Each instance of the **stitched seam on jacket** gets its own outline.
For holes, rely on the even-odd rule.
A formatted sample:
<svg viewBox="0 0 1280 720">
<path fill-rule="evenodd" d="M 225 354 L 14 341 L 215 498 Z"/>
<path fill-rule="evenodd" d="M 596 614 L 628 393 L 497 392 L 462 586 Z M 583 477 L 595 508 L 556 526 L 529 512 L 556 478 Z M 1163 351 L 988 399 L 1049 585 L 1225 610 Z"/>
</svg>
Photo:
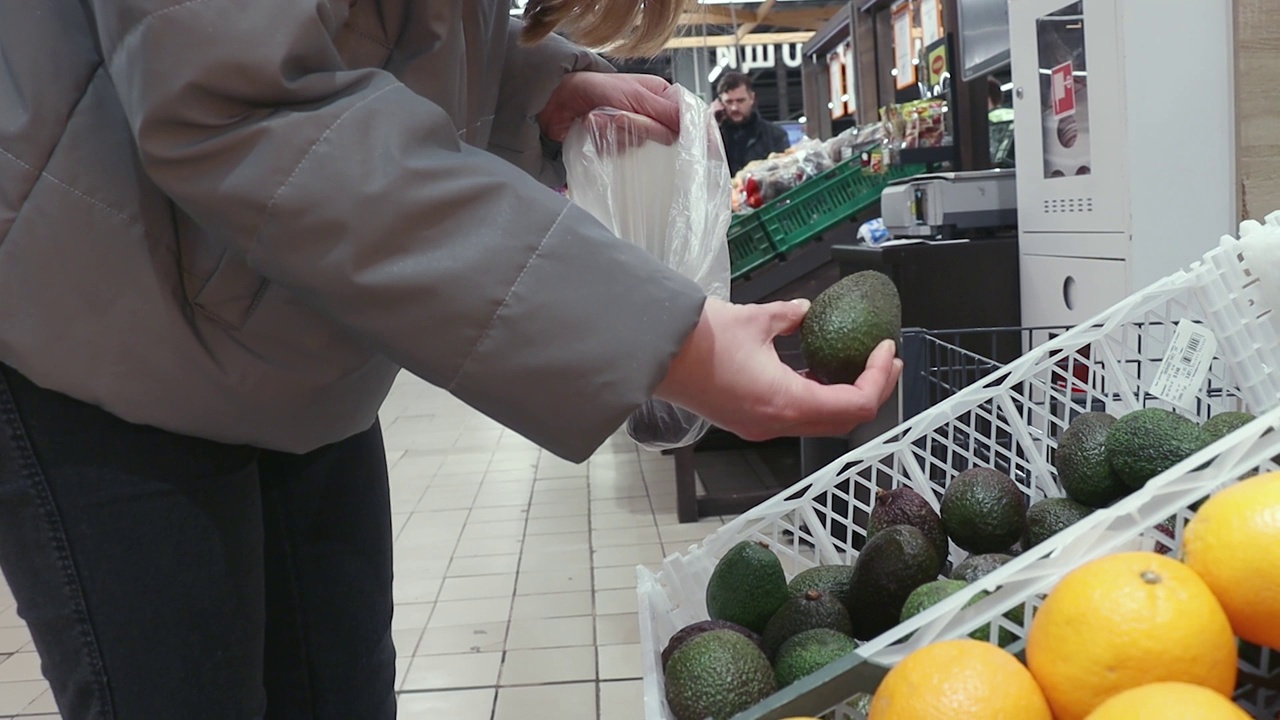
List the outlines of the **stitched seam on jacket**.
<svg viewBox="0 0 1280 720">
<path fill-rule="evenodd" d="M 339 115 L 311 145 L 287 178 L 273 194 L 266 207 L 263 220 L 260 227 L 248 249 L 246 255 L 251 254 L 256 247 L 270 219 L 270 215 L 280 196 L 288 187 L 317 148 L 345 119 L 349 115 L 389 90 L 399 87 L 400 83 L 395 83 L 379 90 L 356 104 Z"/>
<path fill-rule="evenodd" d="M 371 43 L 378 47 L 389 51 L 393 51 L 394 47 L 379 38 L 369 31 L 365 30 L 350 22 L 346 22 L 343 27 L 354 35 Z"/>
<path fill-rule="evenodd" d="M 131 38 L 146 27 L 150 21 L 158 17 L 190 6 L 209 1 L 207 0 L 186 0 L 186 1 L 173 6 L 155 11 L 143 17 L 119 39 L 115 47 L 111 49 L 110 58 L 105 61 L 108 66 L 114 64 L 115 57 Z"/>
<path fill-rule="evenodd" d="M 566 204 L 538 245 L 512 284 L 503 300 L 490 319 L 480 337 L 459 366 L 458 370 L 446 389 L 452 391 L 470 363 L 490 335 L 497 322 L 499 316 L 508 304 L 516 289 L 524 276 L 540 255 L 547 241 L 552 235 L 568 212 L 570 205 Z"/>
<path fill-rule="evenodd" d="M 133 226 L 143 227 L 144 237 L 156 247 L 160 247 L 179 261 L 179 268 L 182 273 L 195 280 L 202 281 L 207 279 L 192 272 L 187 268 L 182 266 L 177 251 L 167 243 L 155 241 L 153 237 L 147 232 L 141 222 L 117 211 L 111 207 L 81 192 L 61 181 L 44 171 L 39 171 L 23 161 L 0 148 L 0 156 L 7 157 L 31 172 L 37 172 L 39 176 L 49 180 L 58 186 L 80 197 L 109 212 Z M 28 201 L 24 199 L 18 206 L 19 216 Z M 32 192 L 38 183 L 32 185 Z"/>
<path fill-rule="evenodd" d="M 13 155 L 0 148 L 1 153 L 29 171 L 37 173 L 36 179 L 26 188 L 26 192 L 15 204 L 15 209 L 19 216 L 26 203 L 39 184 L 39 179 L 44 176 L 56 183 L 60 181 L 46 173 L 45 169 L 63 143 L 67 136 L 67 129 L 99 75 L 106 76 L 105 68 L 100 59 L 88 76 L 84 86 L 71 105 L 61 131 L 53 145 L 48 151 L 45 157 L 45 161 L 39 171 Z"/>
<path fill-rule="evenodd" d="M 84 651 L 93 671 L 93 684 L 107 720 L 116 716 L 110 689 L 97 639 L 92 627 L 79 577 L 69 548 L 65 529 L 57 512 L 47 480 L 35 456 L 34 450 L 18 412 L 11 392 L 2 376 L 0 376 L 0 416 L 3 420 L 10 447 L 16 452 L 21 474 L 29 481 L 45 523 L 62 576 L 65 591 L 69 594 Z"/>
<path fill-rule="evenodd" d="M 131 224 L 137 224 L 136 220 L 100 201 L 80 191 L 43 170 L 38 170 L 0 147 L 0 155 L 7 157 L 29 171 L 36 173 L 64 189 Z M 34 191 L 34 183 L 31 190 Z"/>
</svg>

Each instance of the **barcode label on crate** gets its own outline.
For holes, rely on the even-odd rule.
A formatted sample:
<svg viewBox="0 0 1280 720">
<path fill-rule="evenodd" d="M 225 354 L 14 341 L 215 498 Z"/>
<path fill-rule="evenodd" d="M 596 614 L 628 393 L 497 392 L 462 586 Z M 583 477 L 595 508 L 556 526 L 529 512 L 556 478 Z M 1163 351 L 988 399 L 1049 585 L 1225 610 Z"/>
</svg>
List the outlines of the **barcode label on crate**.
<svg viewBox="0 0 1280 720">
<path fill-rule="evenodd" d="M 1194 401 L 1207 376 L 1216 348 L 1216 338 L 1208 329 L 1197 323 L 1185 319 L 1180 321 L 1150 389 L 1152 395 L 1189 410 L 1194 410 Z"/>
</svg>

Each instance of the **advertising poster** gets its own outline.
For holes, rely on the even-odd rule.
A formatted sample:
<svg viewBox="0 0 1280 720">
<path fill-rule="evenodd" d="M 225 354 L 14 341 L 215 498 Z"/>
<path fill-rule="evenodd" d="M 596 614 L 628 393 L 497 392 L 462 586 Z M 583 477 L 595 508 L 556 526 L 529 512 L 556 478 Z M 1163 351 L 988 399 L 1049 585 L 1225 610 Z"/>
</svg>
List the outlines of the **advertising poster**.
<svg viewBox="0 0 1280 720">
<path fill-rule="evenodd" d="M 896 72 L 896 89 L 904 89 L 915 85 L 917 80 L 913 61 L 916 57 L 915 45 L 913 41 L 912 22 L 912 4 L 905 0 L 893 6 L 891 12 L 893 39 L 894 65 Z"/>
<path fill-rule="evenodd" d="M 1044 177 L 1049 179 L 1090 174 L 1092 165 L 1088 113 L 1088 80 L 1085 45 L 1084 1 L 1068 4 L 1055 12 L 1037 19 L 1038 54 L 1040 73 L 1041 120 L 1043 148 Z"/>
</svg>

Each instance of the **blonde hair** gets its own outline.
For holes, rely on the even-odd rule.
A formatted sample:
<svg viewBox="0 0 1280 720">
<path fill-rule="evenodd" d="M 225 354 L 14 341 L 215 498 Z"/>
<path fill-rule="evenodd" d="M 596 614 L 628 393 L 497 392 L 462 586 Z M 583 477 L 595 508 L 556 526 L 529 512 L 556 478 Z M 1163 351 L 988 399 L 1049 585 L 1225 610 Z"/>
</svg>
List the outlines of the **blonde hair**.
<svg viewBox="0 0 1280 720">
<path fill-rule="evenodd" d="M 604 50 L 617 57 L 639 57 L 652 56 L 660 52 L 674 33 L 682 14 L 694 0 L 529 0 L 524 13 L 525 25 L 520 39 L 527 44 L 536 43 L 555 31 L 562 31 L 576 42 L 593 49 Z"/>
</svg>

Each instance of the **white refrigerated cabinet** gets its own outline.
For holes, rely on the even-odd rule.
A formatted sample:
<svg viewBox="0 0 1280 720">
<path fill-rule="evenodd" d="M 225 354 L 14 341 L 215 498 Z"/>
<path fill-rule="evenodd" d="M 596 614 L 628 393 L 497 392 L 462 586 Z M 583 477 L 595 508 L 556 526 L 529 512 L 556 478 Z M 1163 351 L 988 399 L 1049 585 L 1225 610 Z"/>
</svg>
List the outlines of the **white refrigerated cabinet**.
<svg viewBox="0 0 1280 720">
<path fill-rule="evenodd" d="M 1023 325 L 1077 325 L 1144 286 L 1187 265 L 1215 246 L 1220 236 L 1237 229 L 1231 0 L 1010 0 L 1009 11 L 1015 126 Z"/>
</svg>

